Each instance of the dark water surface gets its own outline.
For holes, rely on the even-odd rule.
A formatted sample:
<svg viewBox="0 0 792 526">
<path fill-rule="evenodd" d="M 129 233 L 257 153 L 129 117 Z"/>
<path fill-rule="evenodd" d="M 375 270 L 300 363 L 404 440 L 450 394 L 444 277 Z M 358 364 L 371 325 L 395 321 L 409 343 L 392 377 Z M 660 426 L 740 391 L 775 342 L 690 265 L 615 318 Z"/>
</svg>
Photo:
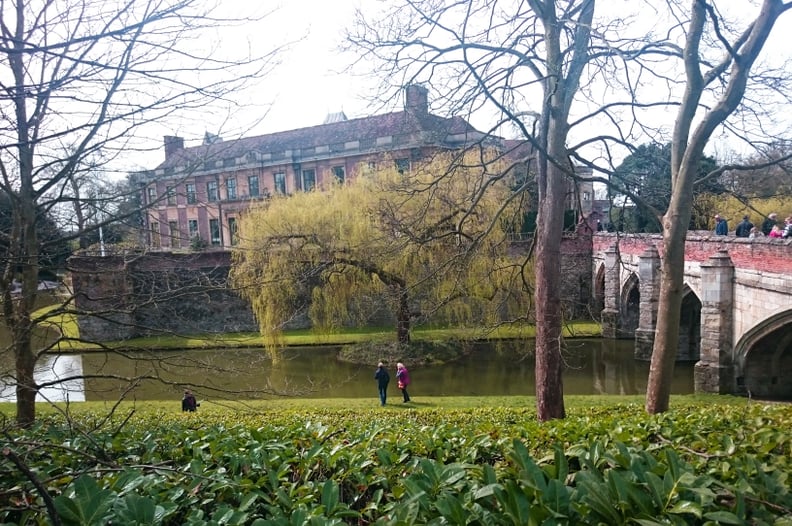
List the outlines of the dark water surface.
<svg viewBox="0 0 792 526">
<path fill-rule="evenodd" d="M 286 348 L 273 358 L 264 349 L 170 351 L 129 353 L 125 356 L 101 353 L 48 357 L 38 369 L 37 380 L 79 375 L 112 375 L 118 378 L 73 380 L 63 388 L 45 389 L 41 395 L 51 400 L 94 401 L 115 400 L 130 388 L 126 378 L 142 378 L 127 394 L 127 399 L 147 400 L 178 399 L 184 386 L 191 386 L 200 399 L 266 398 L 275 394 L 314 398 L 337 397 L 351 398 L 376 397 L 374 366 L 363 366 L 337 361 L 335 347 Z M 412 379 L 410 396 L 534 395 L 533 341 L 493 344 L 478 344 L 470 354 L 455 362 L 438 366 L 407 363 Z M 645 392 L 649 363 L 633 359 L 633 340 L 582 339 L 568 341 L 565 355 L 564 394 L 639 394 Z M 674 394 L 693 393 L 693 363 L 677 363 L 672 390 Z M 392 379 L 389 391 L 395 400 L 398 393 L 395 380 L 395 363 L 387 365 Z M 0 384 L 0 400 L 13 399 L 13 390 Z"/>
</svg>

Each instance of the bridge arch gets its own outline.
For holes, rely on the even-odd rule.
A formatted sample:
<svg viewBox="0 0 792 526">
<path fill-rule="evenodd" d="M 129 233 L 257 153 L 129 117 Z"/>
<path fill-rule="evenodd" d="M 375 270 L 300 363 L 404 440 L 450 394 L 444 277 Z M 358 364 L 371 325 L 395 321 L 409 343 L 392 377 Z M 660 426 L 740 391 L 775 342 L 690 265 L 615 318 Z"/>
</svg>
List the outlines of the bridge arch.
<svg viewBox="0 0 792 526">
<path fill-rule="evenodd" d="M 596 266 L 593 291 L 593 298 L 592 309 L 596 319 L 600 319 L 602 311 L 605 307 L 605 277 L 606 269 L 604 263 L 601 263 Z"/>
<path fill-rule="evenodd" d="M 683 296 L 681 306 L 681 310 L 679 334 L 679 345 L 676 359 L 679 361 L 697 361 L 700 357 L 701 323 L 701 316 L 702 304 L 696 292 L 686 283 L 683 290 Z"/>
<path fill-rule="evenodd" d="M 788 381 L 792 374 L 792 308 L 769 317 L 746 332 L 734 348 L 737 386 L 742 393 L 761 398 L 792 400 L 792 382 Z"/>
<path fill-rule="evenodd" d="M 620 305 L 621 331 L 622 335 L 629 336 L 634 336 L 640 320 L 640 281 L 636 273 L 632 271 L 625 281 L 622 289 Z"/>
</svg>

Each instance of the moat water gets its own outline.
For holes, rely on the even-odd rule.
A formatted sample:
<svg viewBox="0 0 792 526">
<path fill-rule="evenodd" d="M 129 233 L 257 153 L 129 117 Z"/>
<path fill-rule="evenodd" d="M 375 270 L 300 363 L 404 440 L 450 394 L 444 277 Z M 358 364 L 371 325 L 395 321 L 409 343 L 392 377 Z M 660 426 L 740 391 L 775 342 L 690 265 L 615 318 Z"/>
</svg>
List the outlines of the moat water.
<svg viewBox="0 0 792 526">
<path fill-rule="evenodd" d="M 264 349 L 165 351 L 118 354 L 92 353 L 69 355 L 50 355 L 41 360 L 35 377 L 39 383 L 55 379 L 66 379 L 65 384 L 44 388 L 39 398 L 54 401 L 103 401 L 116 400 L 123 395 L 128 400 L 155 400 L 180 399 L 183 387 L 192 387 L 199 399 L 216 401 L 287 396 L 309 398 L 341 397 L 346 398 L 377 397 L 373 366 L 364 366 L 338 361 L 336 347 L 287 348 L 272 356 Z M 411 397 L 435 396 L 533 395 L 535 387 L 533 341 L 496 344 L 478 344 L 471 353 L 452 363 L 431 366 L 407 363 L 412 378 Z M 650 364 L 633 359 L 633 340 L 584 339 L 567 341 L 565 354 L 564 393 L 570 395 L 608 394 L 613 395 L 641 394 L 645 391 Z M 672 391 L 673 395 L 693 393 L 693 363 L 676 363 Z M 0 401 L 13 400 L 14 390 L 0 379 Z M 390 392 L 394 399 L 399 395 L 395 380 L 395 364 L 388 364 L 392 379 Z"/>
</svg>

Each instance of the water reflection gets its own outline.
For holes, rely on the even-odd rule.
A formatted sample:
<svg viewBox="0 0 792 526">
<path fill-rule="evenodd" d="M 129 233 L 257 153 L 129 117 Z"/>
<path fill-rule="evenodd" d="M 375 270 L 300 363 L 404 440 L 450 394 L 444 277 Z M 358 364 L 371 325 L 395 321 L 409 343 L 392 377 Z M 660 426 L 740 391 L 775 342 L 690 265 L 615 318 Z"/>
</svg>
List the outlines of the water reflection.
<svg viewBox="0 0 792 526">
<path fill-rule="evenodd" d="M 98 353 L 48 359 L 41 373 L 62 377 L 74 374 L 80 366 L 88 377 L 83 388 L 70 385 L 59 392 L 75 401 L 78 392 L 89 400 L 114 400 L 123 394 L 126 398 L 139 400 L 180 399 L 182 386 L 191 386 L 202 399 L 264 398 L 283 395 L 313 398 L 336 397 L 377 397 L 373 366 L 362 366 L 336 361 L 337 347 L 291 348 L 283 350 L 274 362 L 263 349 L 138 352 L 121 355 Z M 411 393 L 417 396 L 534 395 L 534 341 L 475 345 L 473 352 L 456 362 L 440 366 L 409 365 L 413 382 Z M 565 354 L 564 393 L 569 394 L 639 394 L 645 392 L 649 363 L 634 360 L 632 340 L 568 340 Z M 677 363 L 672 390 L 674 394 L 693 393 L 693 363 Z M 390 387 L 392 397 L 398 393 L 394 381 Z M 51 400 L 58 394 L 48 392 L 46 396 Z"/>
<path fill-rule="evenodd" d="M 38 392 L 37 401 L 85 401 L 86 392 L 83 377 L 83 361 L 80 355 L 46 355 L 38 364 L 34 372 L 34 379 L 40 385 L 46 385 Z M 8 372 L 0 378 L 0 401 L 8 402 L 16 400 L 15 385 L 12 373 Z"/>
</svg>

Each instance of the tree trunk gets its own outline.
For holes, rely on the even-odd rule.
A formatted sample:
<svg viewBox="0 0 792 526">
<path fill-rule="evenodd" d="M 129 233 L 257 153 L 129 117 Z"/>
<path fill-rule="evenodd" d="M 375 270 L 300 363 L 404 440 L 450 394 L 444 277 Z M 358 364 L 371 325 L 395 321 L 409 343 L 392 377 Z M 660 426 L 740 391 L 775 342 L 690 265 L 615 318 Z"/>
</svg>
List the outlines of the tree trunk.
<svg viewBox="0 0 792 526">
<path fill-rule="evenodd" d="M 651 414 L 663 412 L 669 408 L 670 397 L 673 374 L 679 343 L 679 334 L 681 307 L 684 284 L 684 267 L 686 228 L 682 226 L 689 224 L 689 213 L 686 219 L 677 215 L 664 217 L 664 228 L 663 237 L 665 250 L 661 261 L 661 283 L 658 306 L 658 316 L 648 381 L 645 408 Z"/>
<path fill-rule="evenodd" d="M 562 376 L 562 357 L 560 285 L 560 230 L 553 223 L 553 218 L 558 215 L 552 210 L 558 207 L 547 200 L 541 208 L 542 212 L 537 225 L 537 256 L 535 265 L 536 351 L 535 375 L 538 419 L 542 421 L 565 417 Z M 558 237 L 553 233 L 558 230 Z M 563 208 L 560 215 L 563 219 Z"/>
<path fill-rule="evenodd" d="M 32 350 L 29 330 L 22 330 L 16 337 L 13 345 L 15 354 L 16 384 L 17 411 L 16 416 L 17 424 L 22 427 L 29 427 L 34 423 L 36 415 L 35 406 L 35 401 L 38 389 L 34 379 L 34 373 L 36 358 Z"/>
<path fill-rule="evenodd" d="M 562 374 L 563 363 L 562 356 L 563 343 L 562 335 L 561 274 L 561 258 L 560 249 L 563 226 L 565 195 L 565 177 L 560 168 L 549 162 L 545 162 L 544 197 L 540 202 L 540 212 L 537 219 L 535 281 L 536 335 L 536 357 L 535 374 L 538 420 L 543 421 L 565 417 Z M 551 129 L 548 152 L 553 159 L 564 159 L 566 152 L 561 138 L 552 136 L 560 132 Z"/>
<path fill-rule="evenodd" d="M 397 325 L 396 329 L 397 333 L 397 340 L 399 344 L 406 345 L 410 343 L 410 318 L 409 295 L 405 286 L 401 286 L 398 293 L 398 299 L 399 303 L 397 311 Z"/>
</svg>

